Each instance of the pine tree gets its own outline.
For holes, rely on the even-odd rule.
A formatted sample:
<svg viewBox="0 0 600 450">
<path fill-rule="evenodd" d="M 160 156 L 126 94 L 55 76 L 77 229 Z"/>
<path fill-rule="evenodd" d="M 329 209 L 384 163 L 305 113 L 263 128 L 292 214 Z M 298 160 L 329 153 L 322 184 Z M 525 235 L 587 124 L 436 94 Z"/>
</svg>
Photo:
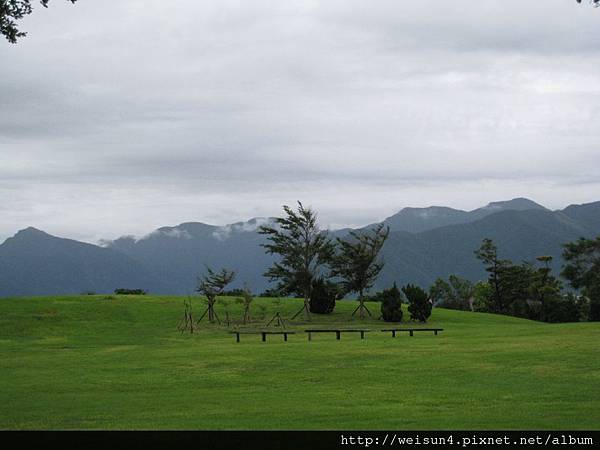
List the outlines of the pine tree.
<svg viewBox="0 0 600 450">
<path fill-rule="evenodd" d="M 409 303 L 408 310 L 409 311 L 411 320 L 415 321 L 424 322 L 430 317 L 432 309 L 432 303 L 426 291 L 416 285 L 408 284 L 402 288 L 402 291 L 405 295 Z"/>
<path fill-rule="evenodd" d="M 389 322 L 400 322 L 403 316 L 403 312 L 401 307 L 402 303 L 402 296 L 400 291 L 395 282 L 392 287 L 392 288 L 383 290 L 381 293 L 381 316 L 384 321 Z"/>
</svg>

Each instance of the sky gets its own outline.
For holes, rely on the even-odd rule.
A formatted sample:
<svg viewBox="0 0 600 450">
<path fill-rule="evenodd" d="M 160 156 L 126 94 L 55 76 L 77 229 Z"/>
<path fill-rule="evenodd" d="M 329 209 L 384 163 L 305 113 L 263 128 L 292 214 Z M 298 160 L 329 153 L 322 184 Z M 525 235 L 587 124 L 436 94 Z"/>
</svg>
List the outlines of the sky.
<svg viewBox="0 0 600 450">
<path fill-rule="evenodd" d="M 229 1 L 79 0 L 75 6 L 63 0 L 53 0 L 47 10 L 34 2 L 35 12 L 20 23 L 28 35 L 15 45 L 0 40 L 0 242 L 25 227 L 34 226 L 52 234 L 92 242 L 130 234 L 142 236 L 158 227 L 193 221 L 222 225 L 255 217 L 280 215 L 282 205 L 301 201 L 317 210 L 323 229 L 367 225 L 391 215 L 403 207 L 441 205 L 470 210 L 494 201 L 526 196 L 552 209 L 600 200 L 600 10 L 569 0 L 430 1 L 406 2 L 375 0 Z"/>
</svg>

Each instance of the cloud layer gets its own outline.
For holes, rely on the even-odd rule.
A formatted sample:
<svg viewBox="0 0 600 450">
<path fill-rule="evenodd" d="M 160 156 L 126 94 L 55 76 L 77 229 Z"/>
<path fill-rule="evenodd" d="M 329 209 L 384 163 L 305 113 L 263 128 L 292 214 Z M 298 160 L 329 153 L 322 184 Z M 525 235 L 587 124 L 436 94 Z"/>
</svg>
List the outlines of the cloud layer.
<svg viewBox="0 0 600 450">
<path fill-rule="evenodd" d="M 175 3 L 152 0 L 106 0 L 102 2 L 56 2 L 48 9 L 39 8 L 21 24 L 30 35 L 15 46 L 0 42 L 0 60 L 4 62 L 0 84 L 0 240 L 29 225 L 89 241 L 126 234 L 143 235 L 157 227 L 191 220 L 223 224 L 258 216 L 277 216 L 281 205 L 300 199 L 318 209 L 324 226 L 362 225 L 382 218 L 405 206 L 447 205 L 469 209 L 491 201 L 525 195 L 552 208 L 599 199 L 600 185 L 600 11 L 566 0 L 509 0 L 484 2 L 310 1 L 182 1 Z"/>
</svg>

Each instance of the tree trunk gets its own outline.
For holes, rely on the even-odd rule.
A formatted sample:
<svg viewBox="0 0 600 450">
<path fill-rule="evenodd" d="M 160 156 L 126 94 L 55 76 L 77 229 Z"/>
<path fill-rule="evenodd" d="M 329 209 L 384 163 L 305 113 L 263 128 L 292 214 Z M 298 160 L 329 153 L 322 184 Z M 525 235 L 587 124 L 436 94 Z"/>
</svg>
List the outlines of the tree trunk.
<svg viewBox="0 0 600 450">
<path fill-rule="evenodd" d="M 208 318 L 210 323 L 213 323 L 215 318 L 214 317 L 214 309 L 213 309 L 215 301 L 214 299 L 208 298 L 208 304 L 207 302 L 208 308 Z"/>
<path fill-rule="evenodd" d="M 306 296 L 305 295 L 304 301 L 304 305 L 305 313 L 307 320 L 311 321 L 310 306 L 310 298 Z"/>
<path fill-rule="evenodd" d="M 365 316 L 364 311 L 364 299 L 363 292 L 361 289 L 359 292 L 359 307 L 360 307 L 359 312 L 359 316 L 362 320 Z"/>
</svg>

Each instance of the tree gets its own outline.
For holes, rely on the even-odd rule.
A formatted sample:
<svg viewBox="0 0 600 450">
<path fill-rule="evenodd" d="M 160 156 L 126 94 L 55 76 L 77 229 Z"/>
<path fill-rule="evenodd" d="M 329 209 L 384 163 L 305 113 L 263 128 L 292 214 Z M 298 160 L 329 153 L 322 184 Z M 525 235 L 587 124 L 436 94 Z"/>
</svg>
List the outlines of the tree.
<svg viewBox="0 0 600 450">
<path fill-rule="evenodd" d="M 402 287 L 402 291 L 405 295 L 409 303 L 408 309 L 409 311 L 411 320 L 415 321 L 424 322 L 430 317 L 432 309 L 432 303 L 426 291 L 419 287 L 411 284 Z"/>
<path fill-rule="evenodd" d="M 337 238 L 339 250 L 333 259 L 332 268 L 332 276 L 340 276 L 342 286 L 346 292 L 358 292 L 359 305 L 352 315 L 358 311 L 361 318 L 365 316 L 365 310 L 370 316 L 371 314 L 364 304 L 364 297 L 365 291 L 372 287 L 384 265 L 383 261 L 378 260 L 378 256 L 389 234 L 389 227 L 384 228 L 384 224 L 380 224 L 368 232 L 362 233 L 351 231 L 349 239 Z"/>
<path fill-rule="evenodd" d="M 488 281 L 479 281 L 474 285 L 473 294 L 474 301 L 473 302 L 473 310 L 477 312 L 491 312 L 491 301 L 493 290 Z"/>
<path fill-rule="evenodd" d="M 548 297 L 542 306 L 542 316 L 544 321 L 552 323 L 577 322 L 579 321 L 582 315 L 583 304 L 578 300 L 576 296 L 571 293 L 563 297 L 564 296 Z"/>
<path fill-rule="evenodd" d="M 530 295 L 531 301 L 529 319 L 548 321 L 557 321 L 555 320 L 550 320 L 548 315 L 552 305 L 556 305 L 558 301 L 563 299 L 561 292 L 562 290 L 562 282 L 552 275 L 552 270 L 550 266 L 553 256 L 540 256 L 535 259 L 544 265 L 532 273 L 532 277 L 528 291 Z"/>
<path fill-rule="evenodd" d="M 536 269 L 531 263 L 525 262 L 519 265 L 515 265 L 508 261 L 508 265 L 500 270 L 499 281 L 503 297 L 503 309 L 497 312 L 523 318 L 535 319 L 539 319 L 539 309 L 534 302 L 531 292 L 531 287 L 533 282 L 537 275 Z"/>
<path fill-rule="evenodd" d="M 589 298 L 589 321 L 600 321 L 600 235 L 596 239 L 590 239 L 580 238 L 579 240 L 565 244 L 562 257 L 565 261 L 561 275 L 568 280 L 573 288 L 577 289 L 581 289 L 582 293 Z"/>
<path fill-rule="evenodd" d="M 285 322 L 281 315 L 281 298 L 276 294 L 273 302 L 272 303 L 275 308 L 275 314 L 269 321 L 266 326 L 268 327 L 272 324 L 277 327 L 278 325 L 285 329 Z M 262 307 L 267 308 L 261 304 L 258 308 Z M 264 317 L 264 312 L 263 315 Z"/>
<path fill-rule="evenodd" d="M 19 20 L 32 13 L 31 0 L 0 0 L 0 33 L 11 43 L 17 43 L 18 38 L 25 37 L 26 33 L 18 30 L 16 21 Z M 48 7 L 49 0 L 41 0 L 40 2 L 44 7 Z M 72 4 L 76 2 L 76 0 L 69 0 Z"/>
<path fill-rule="evenodd" d="M 329 314 L 334 310 L 338 293 L 336 285 L 322 278 L 318 278 L 313 283 L 310 300 L 310 312 L 320 314 Z"/>
<path fill-rule="evenodd" d="M 266 235 L 269 242 L 262 245 L 268 254 L 278 255 L 280 259 L 273 264 L 264 274 L 271 281 L 279 281 L 278 290 L 285 292 L 296 292 L 304 298 L 303 308 L 291 318 L 293 319 L 303 312 L 310 321 L 310 301 L 313 284 L 316 279 L 323 276 L 323 272 L 333 256 L 334 248 L 333 244 L 326 234 L 321 232 L 317 224 L 317 215 L 312 209 L 305 208 L 299 200 L 297 212 L 284 204 L 283 208 L 287 216 L 275 219 L 275 226 L 261 226 L 258 231 L 261 234 Z"/>
<path fill-rule="evenodd" d="M 237 297 L 237 302 L 242 304 L 244 309 L 243 316 L 243 325 L 247 324 L 251 319 L 250 313 L 250 309 L 251 305 L 254 300 L 254 298 L 249 288 L 245 287 L 241 290 L 241 297 Z"/>
<path fill-rule="evenodd" d="M 593 4 L 595 7 L 599 7 L 600 5 L 600 0 L 589 0 L 589 3 Z M 582 3 L 582 0 L 576 0 L 578 4 L 579 3 Z"/>
<path fill-rule="evenodd" d="M 207 274 L 198 280 L 198 288 L 195 290 L 206 297 L 207 308 L 198 321 L 199 323 L 207 313 L 208 315 L 208 319 L 211 323 L 215 321 L 215 318 L 220 324 L 220 322 L 214 308 L 218 295 L 221 295 L 225 287 L 235 279 L 235 272 L 224 268 L 219 272 L 214 272 L 211 268 L 207 266 Z"/>
<path fill-rule="evenodd" d="M 182 334 L 186 331 L 189 331 L 192 335 L 194 332 L 194 322 L 192 305 L 192 301 L 189 296 L 184 302 L 184 314 L 178 325 L 178 329 L 180 330 Z"/>
<path fill-rule="evenodd" d="M 489 274 L 489 283 L 492 289 L 492 294 L 490 298 L 490 312 L 503 313 L 508 309 L 503 295 L 501 281 L 501 272 L 510 265 L 510 261 L 499 259 L 496 246 L 491 239 L 483 239 L 483 242 L 479 249 L 475 251 L 477 258 L 487 265 L 486 270 Z"/>
<path fill-rule="evenodd" d="M 400 291 L 397 287 L 396 283 L 389 289 L 383 290 L 381 294 L 382 301 L 381 304 L 381 316 L 384 321 L 389 322 L 401 322 L 403 314 L 401 306 L 402 304 L 402 296 Z"/>
<path fill-rule="evenodd" d="M 430 296 L 434 302 L 445 308 L 461 310 L 473 310 L 472 306 L 474 291 L 474 285 L 468 280 L 451 274 L 447 282 L 439 277 L 430 289 Z"/>
</svg>

